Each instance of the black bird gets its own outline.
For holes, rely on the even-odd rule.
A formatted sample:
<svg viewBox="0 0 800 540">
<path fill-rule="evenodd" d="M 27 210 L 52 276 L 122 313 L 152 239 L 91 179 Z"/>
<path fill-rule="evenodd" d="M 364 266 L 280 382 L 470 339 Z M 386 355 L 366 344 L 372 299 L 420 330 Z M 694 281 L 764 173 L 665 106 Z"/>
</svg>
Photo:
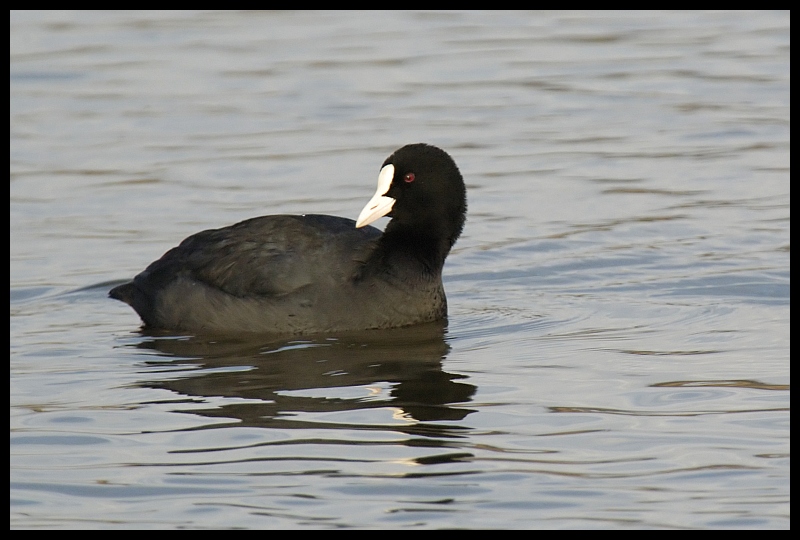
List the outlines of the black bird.
<svg viewBox="0 0 800 540">
<path fill-rule="evenodd" d="M 397 327 L 438 320 L 447 316 L 447 303 L 442 281 L 442 270 L 446 256 L 462 231 L 466 214 L 466 188 L 454 160 L 442 149 L 422 143 L 403 146 L 386 159 L 379 173 L 377 191 L 356 220 L 324 215 L 278 215 L 253 218 L 225 228 L 202 231 L 193 235 L 155 261 L 131 281 L 111 289 L 109 296 L 130 304 L 148 327 L 202 333 L 228 333 L 251 332 L 277 334 L 296 334 Z M 384 215 L 392 217 L 384 232 L 368 225 Z"/>
</svg>

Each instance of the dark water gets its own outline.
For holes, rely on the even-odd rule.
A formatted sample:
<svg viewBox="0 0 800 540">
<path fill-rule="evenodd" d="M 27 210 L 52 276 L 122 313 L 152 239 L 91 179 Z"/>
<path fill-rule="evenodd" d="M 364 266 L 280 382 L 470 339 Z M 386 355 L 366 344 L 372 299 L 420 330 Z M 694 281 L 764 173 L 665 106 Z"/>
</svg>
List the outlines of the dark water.
<svg viewBox="0 0 800 540">
<path fill-rule="evenodd" d="M 11 12 L 10 271 L 10 523 L 12 528 L 335 528 L 789 528 L 789 13 L 257 12 Z M 192 232 L 270 213 L 327 213 L 354 218 L 373 192 L 379 166 L 394 148 L 422 140 L 450 151 L 468 180 L 468 225 L 445 267 L 450 323 L 397 330 L 284 339 L 218 340 L 141 333 L 132 310 L 105 297 L 110 284 L 127 279 Z"/>
</svg>

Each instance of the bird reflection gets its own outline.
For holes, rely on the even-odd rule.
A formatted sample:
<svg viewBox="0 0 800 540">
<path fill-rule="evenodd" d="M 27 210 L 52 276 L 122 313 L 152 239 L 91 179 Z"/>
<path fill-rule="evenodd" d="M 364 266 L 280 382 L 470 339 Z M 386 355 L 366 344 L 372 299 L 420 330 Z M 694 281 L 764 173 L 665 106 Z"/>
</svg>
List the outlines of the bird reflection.
<svg viewBox="0 0 800 540">
<path fill-rule="evenodd" d="M 443 321 L 429 324 L 388 330 L 374 330 L 327 336 L 315 336 L 268 341 L 239 338 L 210 339 L 206 337 L 180 337 L 150 333 L 137 347 L 156 351 L 172 363 L 188 369 L 177 372 L 170 370 L 170 377 L 138 383 L 141 387 L 167 389 L 202 402 L 219 397 L 240 399 L 205 409 L 191 408 L 191 413 L 209 417 L 235 419 L 237 426 L 291 428 L 309 428 L 318 423 L 326 428 L 361 429 L 389 429 L 431 437 L 459 437 L 467 427 L 440 422 L 458 422 L 474 411 L 463 406 L 475 395 L 476 387 L 463 381 L 467 376 L 444 372 L 442 362 L 450 348 L 445 339 L 445 327 Z M 392 408 L 394 417 L 405 421 L 380 425 L 348 421 L 320 420 L 322 413 L 368 410 L 377 408 Z M 365 396 L 362 390 L 357 397 L 330 397 L 343 394 L 328 389 L 376 387 L 378 396 Z M 164 367 L 164 360 L 148 363 Z"/>
</svg>

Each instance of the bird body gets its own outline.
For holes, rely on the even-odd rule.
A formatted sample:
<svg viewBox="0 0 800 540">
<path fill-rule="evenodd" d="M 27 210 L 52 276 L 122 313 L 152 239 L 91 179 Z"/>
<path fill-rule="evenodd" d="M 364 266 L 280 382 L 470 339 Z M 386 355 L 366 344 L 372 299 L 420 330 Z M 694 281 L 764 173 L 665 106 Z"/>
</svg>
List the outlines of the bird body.
<svg viewBox="0 0 800 540">
<path fill-rule="evenodd" d="M 112 289 L 108 295 L 131 305 L 148 327 L 191 332 L 216 333 L 250 332 L 284 334 L 298 334 L 404 326 L 443 319 L 447 314 L 447 303 L 442 281 L 443 262 L 462 229 L 466 210 L 466 194 L 460 172 L 448 154 L 432 146 L 421 144 L 402 147 L 385 161 L 379 176 L 378 191 L 357 220 L 323 215 L 276 215 L 253 218 L 224 228 L 203 231 L 193 235 L 155 261 L 131 281 Z M 369 224 L 383 215 L 393 217 L 383 233 Z"/>
</svg>

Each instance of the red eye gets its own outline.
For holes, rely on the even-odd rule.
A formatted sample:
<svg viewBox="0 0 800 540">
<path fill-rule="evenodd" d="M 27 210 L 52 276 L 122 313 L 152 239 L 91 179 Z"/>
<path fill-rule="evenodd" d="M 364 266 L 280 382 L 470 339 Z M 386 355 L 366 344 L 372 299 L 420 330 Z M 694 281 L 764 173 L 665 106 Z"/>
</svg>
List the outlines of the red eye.
<svg viewBox="0 0 800 540">
<path fill-rule="evenodd" d="M 404 180 L 406 183 L 410 183 L 414 182 L 415 178 L 415 174 L 413 173 L 408 173 L 404 176 Z"/>
</svg>

